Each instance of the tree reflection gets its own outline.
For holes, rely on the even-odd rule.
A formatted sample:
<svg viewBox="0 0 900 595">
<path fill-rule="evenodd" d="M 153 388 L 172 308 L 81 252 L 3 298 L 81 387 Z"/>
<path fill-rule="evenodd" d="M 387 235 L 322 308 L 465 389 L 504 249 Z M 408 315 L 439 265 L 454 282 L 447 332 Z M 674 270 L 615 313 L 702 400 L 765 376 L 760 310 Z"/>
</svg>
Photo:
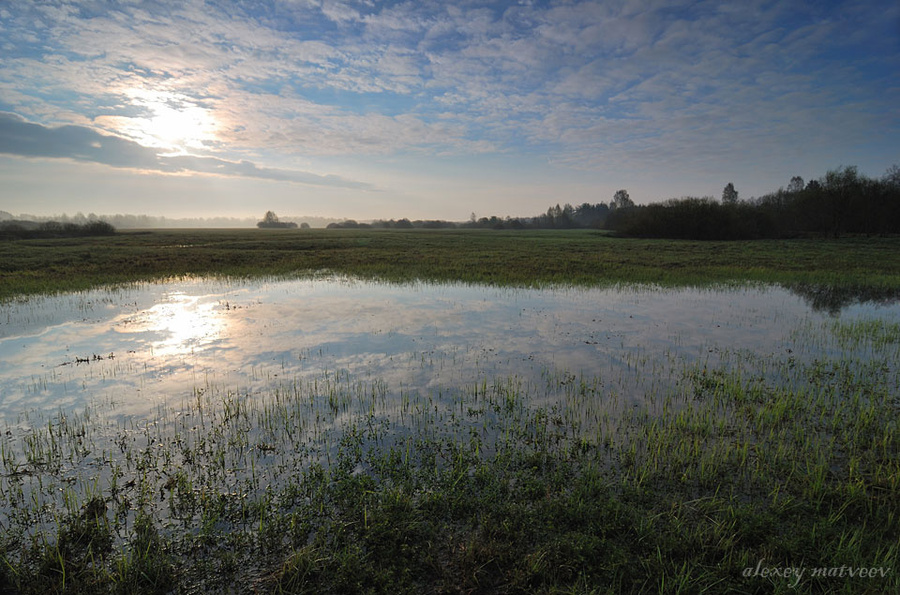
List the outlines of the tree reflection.
<svg viewBox="0 0 900 595">
<path fill-rule="evenodd" d="M 888 305 L 900 302 L 900 289 L 868 286 L 837 286 L 822 284 L 813 284 L 799 283 L 783 286 L 788 290 L 804 299 L 813 310 L 819 312 L 826 312 L 832 316 L 837 316 L 845 308 L 857 304 L 869 303 L 876 305 Z"/>
</svg>

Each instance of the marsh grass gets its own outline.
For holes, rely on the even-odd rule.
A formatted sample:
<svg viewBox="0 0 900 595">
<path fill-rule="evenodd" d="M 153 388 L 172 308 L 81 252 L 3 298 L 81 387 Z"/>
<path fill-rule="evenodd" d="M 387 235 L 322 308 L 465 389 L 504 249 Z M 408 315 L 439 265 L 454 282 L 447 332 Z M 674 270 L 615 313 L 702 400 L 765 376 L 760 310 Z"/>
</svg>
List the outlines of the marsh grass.
<svg viewBox="0 0 900 595">
<path fill-rule="evenodd" d="M 6 430 L 2 441 L 0 589 L 15 593 L 237 592 L 306 593 L 883 593 L 900 591 L 898 572 L 900 449 L 896 324 L 888 322 L 827 320 L 796 335 L 796 351 L 823 355 L 799 359 L 786 352 L 753 355 L 734 350 L 711 362 L 656 361 L 654 371 L 681 379 L 672 389 L 651 388 L 643 405 L 622 407 L 599 379 L 549 370 L 538 383 L 486 376 L 455 387 L 410 392 L 377 379 L 359 379 L 339 369 L 303 379 L 274 378 L 260 394 L 208 382 L 164 403 L 148 418 L 115 417 L 113 404 L 44 418 L 35 415 Z M 839 567 L 883 569 L 885 576 L 851 578 L 812 572 Z M 802 580 L 747 574 L 758 567 L 807 569 Z"/>
<path fill-rule="evenodd" d="M 900 351 L 900 323 L 881 319 L 865 319 L 847 322 L 838 320 L 833 322 L 831 326 L 832 333 L 838 338 L 842 347 L 853 349 L 861 344 L 870 343 L 877 349 L 884 349 L 890 346 L 894 346 Z"/>
</svg>

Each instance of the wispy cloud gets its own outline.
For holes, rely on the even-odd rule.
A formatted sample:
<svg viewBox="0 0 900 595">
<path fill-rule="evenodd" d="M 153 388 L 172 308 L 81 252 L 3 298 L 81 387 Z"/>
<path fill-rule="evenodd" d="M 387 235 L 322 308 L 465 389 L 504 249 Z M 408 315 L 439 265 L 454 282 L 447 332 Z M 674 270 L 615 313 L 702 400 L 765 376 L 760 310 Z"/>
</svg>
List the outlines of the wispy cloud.
<svg viewBox="0 0 900 595">
<path fill-rule="evenodd" d="M 737 3 L 677 0 L 531 2 L 316 0 L 217 1 L 59 2 L 5 4 L 0 10 L 0 110 L 19 114 L 49 134 L 63 134 L 65 124 L 84 128 L 67 134 L 118 138 L 78 149 L 93 159 L 120 159 L 100 149 L 117 141 L 128 158 L 159 170 L 207 171 L 245 162 L 259 163 L 252 172 L 233 165 L 231 175 L 277 178 L 265 172 L 302 170 L 309 160 L 413 155 L 440 158 L 489 154 L 538 156 L 558 167 L 594 172 L 601 181 L 628 168 L 702 172 L 743 169 L 748 177 L 784 166 L 786 154 L 820 170 L 860 157 L 900 159 L 900 87 L 895 80 L 900 68 L 899 8 L 894 1 L 802 3 L 753 0 Z M 166 110 L 196 113 L 194 135 L 167 133 Z"/>
<path fill-rule="evenodd" d="M 120 137 L 100 133 L 93 129 L 82 126 L 70 125 L 50 127 L 28 122 L 18 115 L 0 112 L 0 153 L 24 157 L 64 158 L 101 164 L 119 168 L 127 168 L 168 173 L 183 173 L 187 172 L 233 176 L 325 186 L 366 190 L 375 190 L 371 184 L 346 179 L 332 175 L 320 175 L 302 171 L 262 167 L 245 160 L 237 162 L 217 158 L 186 155 L 163 155 L 157 150 Z"/>
</svg>

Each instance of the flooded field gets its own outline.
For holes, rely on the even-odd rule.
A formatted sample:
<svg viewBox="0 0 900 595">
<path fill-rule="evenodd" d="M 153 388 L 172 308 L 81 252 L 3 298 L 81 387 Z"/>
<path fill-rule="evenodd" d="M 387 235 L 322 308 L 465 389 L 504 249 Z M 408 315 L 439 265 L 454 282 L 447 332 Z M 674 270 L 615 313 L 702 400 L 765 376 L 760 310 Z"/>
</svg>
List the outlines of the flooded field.
<svg viewBox="0 0 900 595">
<path fill-rule="evenodd" d="M 383 382 L 386 406 L 404 393 L 450 390 L 497 378 L 514 377 L 525 383 L 540 384 L 548 377 L 602 378 L 604 393 L 635 402 L 672 389 L 671 376 L 690 364 L 718 364 L 725 353 L 790 353 L 807 360 L 837 353 L 841 346 L 821 342 L 805 352 L 796 334 L 841 320 L 872 319 L 896 322 L 900 316 L 900 305 L 858 303 L 831 314 L 814 310 L 806 300 L 784 289 L 773 287 L 665 290 L 634 285 L 611 289 L 556 289 L 534 290 L 445 285 L 394 285 L 331 278 L 312 280 L 233 285 L 211 281 L 193 281 L 27 299 L 0 305 L 0 423 L 15 426 L 26 418 L 114 402 L 109 412 L 119 417 L 144 416 L 196 391 L 214 389 L 237 391 L 248 400 L 275 388 L 331 377 L 354 383 Z"/>
<path fill-rule="evenodd" d="M 793 436 L 814 451 L 830 440 L 836 459 L 823 458 L 825 466 L 851 464 L 824 417 L 854 406 L 874 414 L 896 411 L 900 354 L 900 304 L 888 300 L 852 303 L 824 309 L 808 296 L 771 286 L 664 289 L 649 287 L 516 289 L 444 284 L 385 284 L 329 277 L 294 281 L 231 282 L 194 280 L 17 300 L 0 304 L 0 441 L 0 524 L 22 543 L 44 543 L 63 519 L 82 518 L 91 502 L 103 504 L 102 518 L 114 541 L 125 548 L 139 519 L 150 519 L 167 535 L 182 526 L 193 539 L 205 531 L 247 531 L 248 514 L 262 503 L 281 520 L 293 507 L 284 504 L 312 470 L 348 467 L 354 475 L 376 474 L 382 455 L 419 461 L 430 445 L 471 445 L 479 457 L 497 455 L 510 445 L 597 449 L 597 465 L 611 473 L 664 468 L 684 459 L 702 464 L 700 481 L 720 481 L 714 457 L 743 451 L 743 463 L 729 459 L 737 487 L 753 472 L 752 447 L 772 438 L 763 427 L 780 428 L 786 416 L 810 415 L 808 407 L 821 407 L 820 433 Z M 880 428 L 885 453 L 897 447 L 896 425 Z M 666 443 L 667 423 L 690 431 L 692 439 Z M 749 416 L 746 402 L 763 411 Z M 431 466 L 453 467 L 451 458 Z M 709 437 L 729 436 L 719 444 Z"/>
</svg>

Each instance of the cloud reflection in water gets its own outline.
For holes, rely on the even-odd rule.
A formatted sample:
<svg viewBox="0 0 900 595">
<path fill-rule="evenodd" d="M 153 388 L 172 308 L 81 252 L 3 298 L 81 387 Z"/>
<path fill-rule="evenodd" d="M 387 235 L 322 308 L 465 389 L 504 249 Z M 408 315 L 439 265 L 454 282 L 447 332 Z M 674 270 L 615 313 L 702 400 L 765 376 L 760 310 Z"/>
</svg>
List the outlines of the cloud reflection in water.
<svg viewBox="0 0 900 595">
<path fill-rule="evenodd" d="M 367 381 L 379 379 L 392 393 L 470 386 L 487 379 L 514 377 L 535 385 L 546 384 L 546 375 L 565 374 L 602 378 L 603 390 L 633 401 L 673 385 L 685 364 L 714 360 L 730 350 L 770 353 L 792 349 L 796 358 L 819 356 L 797 352 L 791 334 L 802 324 L 830 316 L 809 307 L 799 296 L 781 288 L 747 288 L 730 290 L 629 288 L 532 290 L 431 284 L 395 285 L 333 279 L 240 283 L 194 281 L 83 293 L 74 308 L 72 296 L 34 298 L 28 306 L 4 304 L 0 314 L 12 321 L 0 330 L 0 422 L 14 423 L 19 413 L 31 409 L 49 411 L 81 407 L 99 399 L 115 400 L 117 415 L 140 414 L 161 403 L 190 396 L 193 390 L 211 384 L 255 396 L 283 383 L 298 382 L 336 371 Z M 883 308 L 880 315 L 897 317 L 897 304 Z"/>
</svg>

